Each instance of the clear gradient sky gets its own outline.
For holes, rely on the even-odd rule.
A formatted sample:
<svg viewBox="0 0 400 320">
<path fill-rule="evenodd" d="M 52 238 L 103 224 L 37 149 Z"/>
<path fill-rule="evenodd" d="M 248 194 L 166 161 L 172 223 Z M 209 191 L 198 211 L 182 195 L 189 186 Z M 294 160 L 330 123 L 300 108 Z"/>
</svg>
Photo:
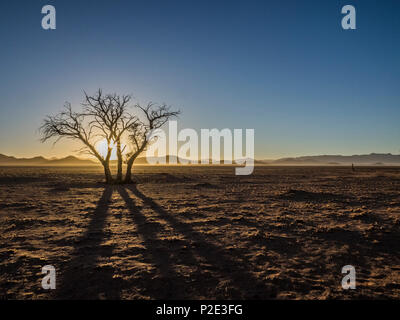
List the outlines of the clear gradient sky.
<svg viewBox="0 0 400 320">
<path fill-rule="evenodd" d="M 357 154 L 375 152 L 400 153 L 400 0 L 352 0 L 208 1 L 187 0 L 183 1 L 62 0 L 1 0 L 0 5 L 0 94 L 0 153 L 16 156 L 65 156 L 77 149 L 76 144 L 61 142 L 53 148 L 51 143 L 41 144 L 37 130 L 45 115 L 58 112 L 67 100 L 79 109 L 83 90 L 91 92 L 100 87 L 109 92 L 130 93 L 139 101 L 165 102 L 183 110 L 179 122 L 180 128 L 255 128 L 255 158 L 276 158 L 290 156 L 326 154 Z M 41 7 L 47 4 L 53 4 L 57 11 L 57 30 L 46 31 L 41 28 Z M 357 12 L 357 30 L 342 30 L 341 25 L 341 7 L 347 4 L 355 5 Z"/>
</svg>

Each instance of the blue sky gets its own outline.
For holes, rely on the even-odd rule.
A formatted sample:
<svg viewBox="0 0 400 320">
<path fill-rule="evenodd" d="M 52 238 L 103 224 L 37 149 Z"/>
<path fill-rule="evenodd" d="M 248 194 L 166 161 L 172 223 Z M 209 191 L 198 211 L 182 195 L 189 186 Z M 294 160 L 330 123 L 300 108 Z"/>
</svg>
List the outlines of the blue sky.
<svg viewBox="0 0 400 320">
<path fill-rule="evenodd" d="M 400 2 L 363 0 L 287 1 L 148 1 L 96 0 L 18 1 L 2 0 L 0 4 L 0 82 L 0 153 L 18 156 L 51 155 L 68 155 L 78 148 L 69 142 L 54 146 L 40 143 L 37 129 L 45 115 L 59 111 L 66 100 L 79 108 L 83 90 L 90 92 L 100 87 L 106 91 L 131 94 L 139 101 L 165 102 L 183 110 L 179 122 L 180 128 L 255 128 L 256 158 L 267 158 L 321 154 L 357 154 L 375 152 L 400 153 L 400 42 Z M 341 25 L 341 7 L 347 4 L 355 5 L 357 12 L 357 30 L 342 30 Z M 41 29 L 41 7 L 47 4 L 53 4 L 57 11 L 57 30 Z"/>
</svg>

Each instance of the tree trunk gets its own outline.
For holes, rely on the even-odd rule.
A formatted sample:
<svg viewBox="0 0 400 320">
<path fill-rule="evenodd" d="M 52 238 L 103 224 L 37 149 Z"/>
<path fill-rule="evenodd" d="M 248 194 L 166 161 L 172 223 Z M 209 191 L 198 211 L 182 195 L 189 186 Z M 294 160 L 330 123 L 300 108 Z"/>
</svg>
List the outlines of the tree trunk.
<svg viewBox="0 0 400 320">
<path fill-rule="evenodd" d="M 119 139 L 117 142 L 117 160 L 118 164 L 117 175 L 117 183 L 121 183 L 122 181 L 122 162 L 123 164 L 122 156 L 121 143 Z"/>
<path fill-rule="evenodd" d="M 109 162 L 107 161 L 106 160 L 103 164 L 105 176 L 106 183 L 108 184 L 112 184 L 113 182 L 113 180 L 111 172 L 109 165 Z"/>
<path fill-rule="evenodd" d="M 107 184 L 111 184 L 114 182 L 113 179 L 112 174 L 110 168 L 110 161 L 112 149 L 109 146 L 106 158 L 102 161 L 103 166 L 104 166 L 106 181 Z"/>
<path fill-rule="evenodd" d="M 148 142 L 145 140 L 140 147 L 129 159 L 127 163 L 126 175 L 125 176 L 124 183 L 132 183 L 131 172 L 133 164 L 135 160 L 143 151 L 146 147 Z"/>
<path fill-rule="evenodd" d="M 134 158 L 130 158 L 127 164 L 126 172 L 125 176 L 124 183 L 132 183 L 131 172 L 134 160 L 136 159 Z"/>
</svg>

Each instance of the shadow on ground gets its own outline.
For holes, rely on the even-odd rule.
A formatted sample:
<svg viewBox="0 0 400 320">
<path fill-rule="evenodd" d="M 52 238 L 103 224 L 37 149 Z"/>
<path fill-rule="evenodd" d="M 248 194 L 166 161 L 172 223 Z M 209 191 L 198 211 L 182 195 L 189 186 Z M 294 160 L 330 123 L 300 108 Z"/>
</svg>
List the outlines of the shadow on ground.
<svg viewBox="0 0 400 320">
<path fill-rule="evenodd" d="M 238 251 L 231 252 L 208 240 L 206 235 L 194 229 L 190 224 L 183 222 L 140 191 L 136 186 L 114 186 L 106 187 L 91 218 L 85 233 L 76 241 L 71 260 L 63 268 L 61 275 L 60 284 L 54 297 L 61 299 L 119 299 L 122 290 L 128 290 L 132 287 L 140 287 L 142 293 L 152 299 L 187 299 L 195 296 L 222 299 L 263 299 L 275 297 L 276 293 L 270 286 L 253 276 L 249 270 L 246 259 L 242 256 L 238 255 Z M 120 195 L 129 211 L 129 218 L 137 233 L 130 236 L 139 236 L 145 249 L 144 254 L 145 261 L 154 267 L 152 272 L 142 274 L 139 279 L 125 280 L 115 274 L 117 266 L 109 261 L 113 254 L 114 246 L 109 244 L 105 245 L 106 240 L 110 239 L 104 230 L 112 196 L 115 191 Z M 160 238 L 160 233 L 165 229 L 167 224 L 180 239 L 172 241 L 166 241 Z M 138 200 L 142 202 L 146 208 L 152 210 L 157 217 L 150 219 L 145 213 L 142 206 L 137 205 Z M 190 271 L 185 273 L 185 269 Z"/>
</svg>

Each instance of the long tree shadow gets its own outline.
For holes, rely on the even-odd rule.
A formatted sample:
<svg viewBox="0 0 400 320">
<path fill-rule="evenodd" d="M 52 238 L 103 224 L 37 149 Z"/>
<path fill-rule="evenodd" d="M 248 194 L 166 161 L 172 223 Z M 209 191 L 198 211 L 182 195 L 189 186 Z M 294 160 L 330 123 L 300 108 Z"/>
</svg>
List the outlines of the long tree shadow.
<svg viewBox="0 0 400 320">
<path fill-rule="evenodd" d="M 104 240 L 106 235 L 104 231 L 109 205 L 113 192 L 113 188 L 107 185 L 93 213 L 85 233 L 75 243 L 75 248 L 72 254 L 72 259 L 60 270 L 61 278 L 60 284 L 57 281 L 57 288 L 55 291 L 55 297 L 59 299 L 97 299 L 101 298 L 114 299 L 119 299 L 120 284 L 117 280 L 113 279 L 114 270 L 112 266 L 98 264 L 101 257 L 111 257 L 113 249 L 112 245 L 100 245 Z"/>
<path fill-rule="evenodd" d="M 140 279 L 136 279 L 133 285 L 138 286 L 142 289 L 144 294 L 154 299 L 183 299 L 189 296 L 197 295 L 201 296 L 202 292 L 198 292 L 190 285 L 195 281 L 201 281 L 196 277 L 200 274 L 198 271 L 198 261 L 191 251 L 189 242 L 185 240 L 175 240 L 171 243 L 164 239 L 161 239 L 161 233 L 166 231 L 165 227 L 159 222 L 152 221 L 144 215 L 124 187 L 118 187 L 118 191 L 121 197 L 125 202 L 130 212 L 129 216 L 136 227 L 137 233 L 142 240 L 145 247 L 145 260 L 155 267 L 156 274 L 150 274 L 146 277 L 142 275 Z M 177 265 L 191 265 L 196 271 L 190 275 L 179 273 L 177 269 Z M 207 281 L 215 284 L 217 279 L 210 275 Z M 180 253 L 174 256 L 174 252 Z"/>
<path fill-rule="evenodd" d="M 189 248 L 193 252 L 192 256 L 196 256 L 208 264 L 207 270 L 198 267 L 194 277 L 201 281 L 196 282 L 180 281 L 176 282 L 180 285 L 191 286 L 213 296 L 205 296 L 209 298 L 246 299 L 257 299 L 274 298 L 276 294 L 275 290 L 258 279 L 251 274 L 245 260 L 235 254 L 230 253 L 222 248 L 208 241 L 205 235 L 193 229 L 190 225 L 179 220 L 165 210 L 154 201 L 142 193 L 134 186 L 129 186 L 128 188 L 136 197 L 140 199 L 147 205 L 157 214 L 158 218 L 164 221 L 189 242 Z M 156 236 L 156 231 L 151 231 L 145 229 L 146 220 L 137 207 L 133 205 L 133 201 L 129 196 L 126 191 L 121 189 L 121 195 L 128 205 L 132 210 L 132 216 L 137 224 L 142 226 L 141 232 L 148 243 L 146 247 L 150 250 L 154 250 L 151 240 Z M 171 259 L 166 252 L 162 253 L 155 251 L 153 255 L 157 260 L 161 272 L 166 277 L 172 276 L 172 267 L 177 261 Z M 217 274 L 219 278 L 208 281 L 212 274 Z M 185 266 L 196 261 L 185 261 Z M 171 296 L 163 296 L 159 298 L 171 298 Z M 224 283 L 225 288 L 217 287 Z M 173 280 L 178 280 L 175 275 Z M 177 298 L 174 294 L 173 298 Z"/>
</svg>

